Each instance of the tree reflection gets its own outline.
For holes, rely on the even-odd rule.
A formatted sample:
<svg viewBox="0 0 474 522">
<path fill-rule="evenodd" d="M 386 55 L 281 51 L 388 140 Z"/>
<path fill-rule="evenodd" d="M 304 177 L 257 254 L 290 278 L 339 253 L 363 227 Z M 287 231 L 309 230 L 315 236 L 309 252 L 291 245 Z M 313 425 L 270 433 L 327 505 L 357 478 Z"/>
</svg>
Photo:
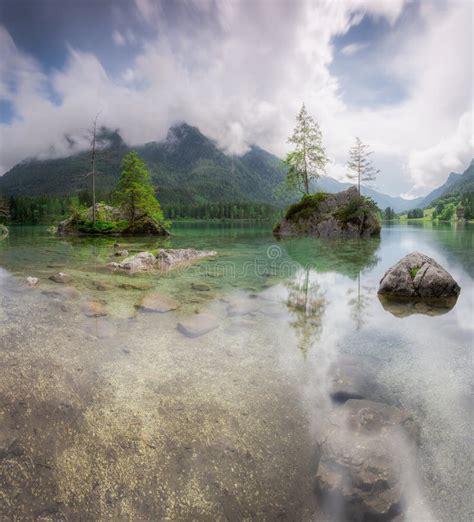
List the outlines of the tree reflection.
<svg viewBox="0 0 474 522">
<path fill-rule="evenodd" d="M 356 325 L 356 329 L 360 330 L 364 324 L 368 313 L 368 309 L 370 301 L 375 289 L 371 286 L 361 284 L 361 272 L 359 272 L 357 276 L 357 289 L 350 288 L 347 293 L 349 297 L 348 304 L 351 310 L 351 317 Z"/>
<path fill-rule="evenodd" d="M 299 272 L 294 279 L 287 283 L 288 292 L 287 305 L 293 320 L 289 323 L 295 330 L 298 341 L 298 346 L 302 353 L 306 356 L 310 348 L 320 337 L 323 325 L 322 321 L 326 305 L 326 299 L 317 280 L 310 276 L 316 273 L 307 267 Z"/>
</svg>

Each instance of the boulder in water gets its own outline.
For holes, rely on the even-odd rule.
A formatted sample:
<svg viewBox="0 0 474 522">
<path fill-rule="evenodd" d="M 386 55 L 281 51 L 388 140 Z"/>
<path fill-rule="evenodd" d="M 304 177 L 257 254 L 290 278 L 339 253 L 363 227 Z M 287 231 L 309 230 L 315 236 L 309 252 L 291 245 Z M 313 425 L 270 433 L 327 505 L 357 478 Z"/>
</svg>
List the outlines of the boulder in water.
<svg viewBox="0 0 474 522">
<path fill-rule="evenodd" d="M 274 234 L 279 237 L 302 236 L 310 236 L 328 238 L 366 238 L 380 234 L 380 225 L 375 204 L 371 200 L 360 195 L 354 186 L 344 191 L 337 193 L 318 193 L 304 196 L 300 201 L 290 206 L 287 211 L 284 218 L 274 229 Z"/>
<path fill-rule="evenodd" d="M 120 270 L 132 272 L 142 271 L 146 271 L 155 267 L 156 263 L 155 257 L 152 253 L 148 252 L 141 252 L 134 256 L 127 258 L 119 263 L 113 262 L 108 264 L 107 267 L 113 270 Z"/>
<path fill-rule="evenodd" d="M 432 299 L 436 300 L 443 299 L 457 298 L 460 292 L 460 287 L 450 274 L 440 265 L 433 259 L 426 255 L 418 252 L 412 252 L 404 257 L 396 264 L 387 270 L 380 282 L 378 294 L 383 296 L 408 299 Z"/>
<path fill-rule="evenodd" d="M 145 271 L 153 269 L 164 270 L 168 270 L 208 257 L 216 256 L 216 251 L 199 251 L 193 248 L 187 248 L 185 249 L 161 249 L 157 251 L 156 255 L 150 252 L 141 252 L 134 256 L 127 258 L 120 263 L 114 262 L 107 264 L 108 268 L 115 270 L 120 270 L 134 272 L 141 271 Z"/>
<path fill-rule="evenodd" d="M 159 249 L 156 256 L 158 267 L 163 270 L 167 270 L 177 266 L 190 263 L 200 259 L 216 256 L 217 252 L 213 251 L 199 251 L 193 248 L 186 248 L 182 249 Z"/>
</svg>

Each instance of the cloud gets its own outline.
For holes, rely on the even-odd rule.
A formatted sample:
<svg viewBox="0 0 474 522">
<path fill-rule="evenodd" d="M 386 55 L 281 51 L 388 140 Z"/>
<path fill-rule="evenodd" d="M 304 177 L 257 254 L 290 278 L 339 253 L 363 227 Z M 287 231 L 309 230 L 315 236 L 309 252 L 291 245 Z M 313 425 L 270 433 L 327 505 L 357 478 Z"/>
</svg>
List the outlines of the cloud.
<svg viewBox="0 0 474 522">
<path fill-rule="evenodd" d="M 115 30 L 112 35 L 112 38 L 114 42 L 117 46 L 121 47 L 126 45 L 126 40 L 124 36 L 117 30 Z"/>
<path fill-rule="evenodd" d="M 367 47 L 368 43 L 353 43 L 345 46 L 339 51 L 345 56 L 352 56 L 357 53 L 361 50 Z"/>
<path fill-rule="evenodd" d="M 57 156 L 69 153 L 70 145 L 64 135 L 74 136 L 79 146 L 84 145 L 85 132 L 99 109 L 102 124 L 120 129 L 124 139 L 133 144 L 163 139 L 170 125 L 182 121 L 195 125 L 229 151 L 242 154 L 253 142 L 279 155 L 286 153 L 286 138 L 294 127 L 295 116 L 303 101 L 322 127 L 328 152 L 334 161 L 328 171 L 340 178 L 344 176 L 347 151 L 357 134 L 375 150 L 374 160 L 386 165 L 378 186 L 392 193 L 413 189 L 414 194 L 426 190 L 430 184 L 442 184 L 446 175 L 431 149 L 442 150 L 443 161 L 464 163 L 468 154 L 466 123 L 459 124 L 469 106 L 472 68 L 467 67 L 472 56 L 468 43 L 470 27 L 465 5 L 449 3 L 444 10 L 425 9 L 416 30 L 394 26 L 404 7 L 404 0 L 385 2 L 325 2 L 275 0 L 270 10 L 267 2 L 191 2 L 169 3 L 136 0 L 138 18 L 157 35 L 142 43 L 134 59 L 112 75 L 95 55 L 70 48 L 67 62 L 61 70 L 45 75 L 38 63 L 18 49 L 5 29 L 0 30 L 0 53 L 8 59 L 0 65 L 0 92 L 13 102 L 19 117 L 9 124 L 0 124 L 0 158 L 4 171 L 27 156 Z M 393 24 L 394 36 L 381 58 L 392 76 L 405 85 L 408 97 L 395 105 L 371 109 L 346 106 L 342 98 L 340 80 L 330 74 L 328 66 L 334 59 L 333 38 L 359 23 L 364 13 Z M 137 30 L 120 28 L 111 35 L 117 45 L 134 44 Z M 55 92 L 62 101 L 59 105 L 50 101 L 47 90 Z M 4 78 L 14 79 L 15 91 L 9 90 Z"/>
</svg>

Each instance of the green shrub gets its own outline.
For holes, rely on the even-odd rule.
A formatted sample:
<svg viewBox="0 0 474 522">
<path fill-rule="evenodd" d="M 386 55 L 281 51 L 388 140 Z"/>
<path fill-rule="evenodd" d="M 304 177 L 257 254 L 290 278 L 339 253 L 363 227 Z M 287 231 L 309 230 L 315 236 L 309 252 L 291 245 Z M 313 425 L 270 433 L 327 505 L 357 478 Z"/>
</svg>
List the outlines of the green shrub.
<svg viewBox="0 0 474 522">
<path fill-rule="evenodd" d="M 351 200 L 346 204 L 341 206 L 334 212 L 334 216 L 342 225 L 346 225 L 350 223 L 361 225 L 367 217 L 368 217 L 372 214 L 378 216 L 380 212 L 375 202 L 371 198 L 360 196 Z"/>
<path fill-rule="evenodd" d="M 321 192 L 316 194 L 308 195 L 304 195 L 300 201 L 290 206 L 286 212 L 285 219 L 289 221 L 296 221 L 310 217 L 318 208 L 321 202 L 327 198 L 328 194 Z"/>
<path fill-rule="evenodd" d="M 110 233 L 119 232 L 124 229 L 127 224 L 127 221 L 120 221 L 116 222 L 96 220 L 95 224 L 91 221 L 84 221 L 78 225 L 78 231 L 82 233 L 93 234 L 106 234 Z"/>
</svg>

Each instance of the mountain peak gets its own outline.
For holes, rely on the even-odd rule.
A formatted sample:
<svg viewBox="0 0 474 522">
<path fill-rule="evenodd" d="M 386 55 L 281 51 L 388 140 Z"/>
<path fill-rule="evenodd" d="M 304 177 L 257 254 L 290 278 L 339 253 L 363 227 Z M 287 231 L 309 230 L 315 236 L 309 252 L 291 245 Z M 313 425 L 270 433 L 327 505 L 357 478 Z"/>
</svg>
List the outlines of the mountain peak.
<svg viewBox="0 0 474 522">
<path fill-rule="evenodd" d="M 183 122 L 178 124 L 173 125 L 168 131 L 166 139 L 167 144 L 172 145 L 178 144 L 191 135 L 196 135 L 203 136 L 197 127 L 190 126 L 188 123 Z"/>
<path fill-rule="evenodd" d="M 452 172 L 448 175 L 447 182 L 448 183 L 452 183 L 458 180 L 458 179 L 463 175 L 458 173 Z"/>
</svg>

